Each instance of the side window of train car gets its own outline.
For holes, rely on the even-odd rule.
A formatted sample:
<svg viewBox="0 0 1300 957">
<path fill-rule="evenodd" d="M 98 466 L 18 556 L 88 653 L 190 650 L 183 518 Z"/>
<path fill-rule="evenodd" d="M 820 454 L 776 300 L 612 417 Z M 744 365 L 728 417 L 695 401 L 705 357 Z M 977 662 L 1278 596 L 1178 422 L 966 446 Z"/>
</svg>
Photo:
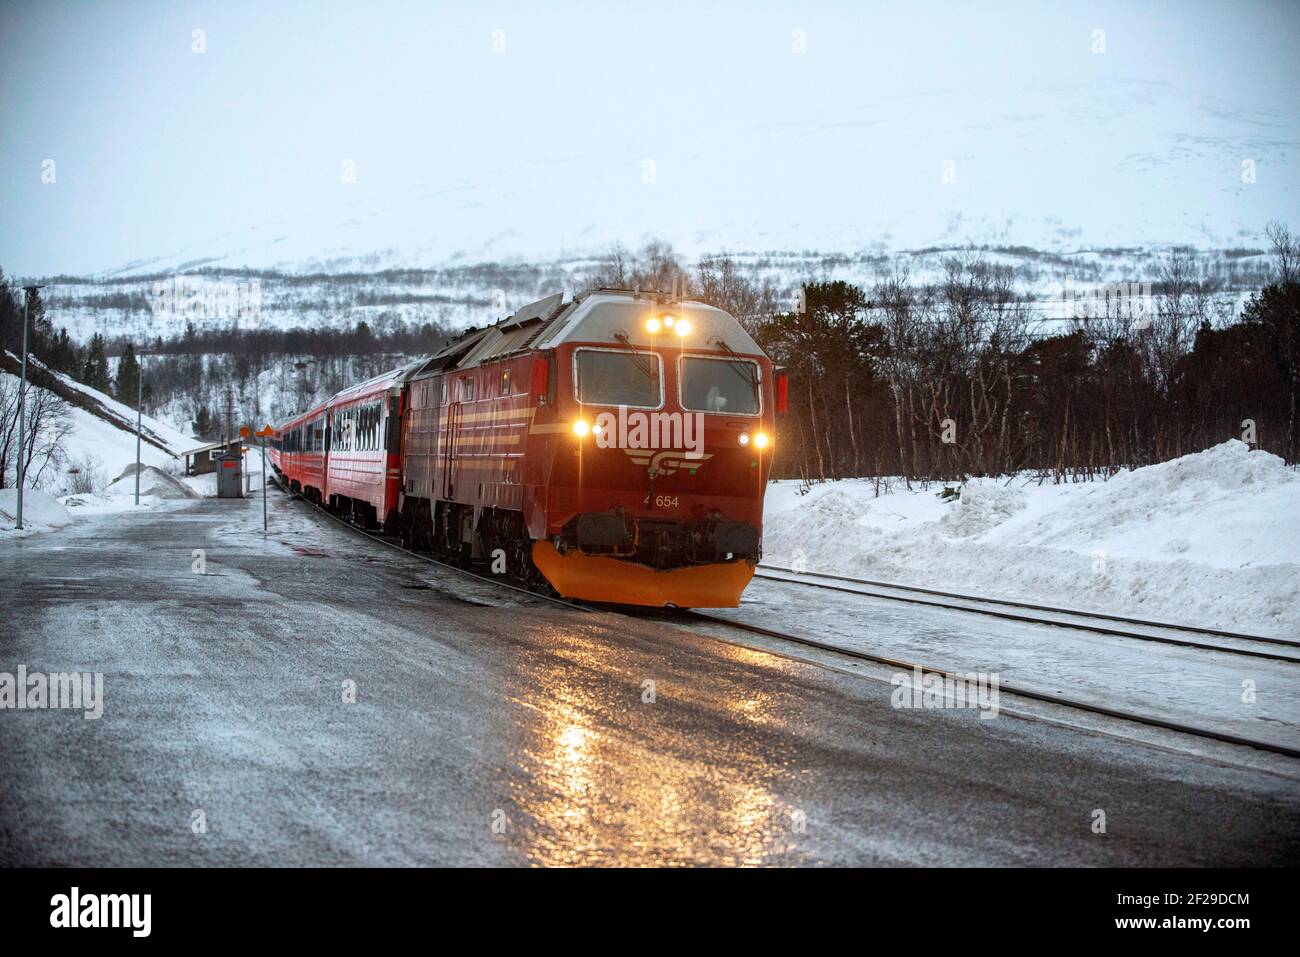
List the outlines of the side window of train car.
<svg viewBox="0 0 1300 957">
<path fill-rule="evenodd" d="M 469 377 L 464 380 L 464 389 L 465 393 L 463 401 L 470 402 L 474 401 L 475 389 L 475 381 L 473 377 Z"/>
<path fill-rule="evenodd" d="M 385 421 L 384 442 L 383 449 L 390 454 L 397 454 L 400 449 L 400 427 L 401 423 L 400 408 L 400 399 L 396 396 L 390 396 L 388 402 L 387 413 Z"/>
<path fill-rule="evenodd" d="M 500 394 L 503 396 L 509 396 L 511 393 L 511 369 L 507 368 L 502 371 L 501 378 L 501 387 Z"/>
</svg>

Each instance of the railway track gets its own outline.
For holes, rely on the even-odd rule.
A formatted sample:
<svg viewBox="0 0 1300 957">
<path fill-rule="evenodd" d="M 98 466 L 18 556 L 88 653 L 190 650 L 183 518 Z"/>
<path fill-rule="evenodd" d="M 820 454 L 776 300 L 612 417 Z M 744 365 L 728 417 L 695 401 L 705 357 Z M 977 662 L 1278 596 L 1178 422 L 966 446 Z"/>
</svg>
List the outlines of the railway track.
<svg viewBox="0 0 1300 957">
<path fill-rule="evenodd" d="M 1088 713 L 1109 717 L 1209 740 L 1251 748 L 1292 758 L 1300 758 L 1300 749 L 1237 735 L 1081 701 L 1062 696 L 999 682 L 999 693 L 1057 705 Z M 855 659 L 947 678 L 956 678 L 959 672 L 839 646 L 809 638 L 691 610 L 676 610 L 667 620 L 678 622 L 696 621 L 758 635 Z M 360 527 L 305 499 L 301 495 L 286 488 L 273 478 L 276 485 L 287 494 L 313 507 L 316 511 L 353 532 L 424 562 L 450 570 L 460 576 L 585 613 L 596 611 L 597 607 L 546 594 L 494 577 L 481 575 L 469 569 L 405 548 L 391 538 Z"/>
<path fill-rule="evenodd" d="M 1100 634 L 1229 654 L 1300 664 L 1300 641 L 1253 635 L 1026 602 L 986 597 L 887 582 L 795 570 L 776 566 L 760 565 L 756 577 L 769 581 L 799 585 L 842 593 L 972 613 L 1013 621 L 1074 629 Z M 1241 643 L 1236 646 L 1200 640 L 1201 635 L 1218 637 Z M 1122 623 L 1146 629 L 1123 628 L 1101 622 Z"/>
<path fill-rule="evenodd" d="M 1085 712 L 1114 718 L 1221 742 L 1249 747 L 1299 759 L 1300 748 L 1253 739 L 1213 729 L 1207 729 L 1149 715 L 1143 715 L 1006 683 L 999 681 L 999 693 L 1058 705 Z M 904 671 L 935 675 L 945 678 L 957 678 L 962 673 L 896 658 L 851 649 L 773 629 L 695 611 L 681 613 L 692 619 L 825 651 L 851 658 L 894 667 Z"/>
</svg>

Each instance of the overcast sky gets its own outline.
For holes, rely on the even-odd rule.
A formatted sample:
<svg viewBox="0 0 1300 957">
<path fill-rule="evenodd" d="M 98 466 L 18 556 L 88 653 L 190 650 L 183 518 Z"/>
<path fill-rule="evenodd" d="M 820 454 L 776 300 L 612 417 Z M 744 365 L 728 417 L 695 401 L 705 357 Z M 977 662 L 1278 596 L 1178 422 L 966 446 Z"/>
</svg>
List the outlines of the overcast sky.
<svg viewBox="0 0 1300 957">
<path fill-rule="evenodd" d="M 5 128 L 0 148 L 0 266 L 13 275 L 84 273 L 216 258 L 226 265 L 259 264 L 382 250 L 406 250 L 429 262 L 454 257 L 549 256 L 657 234 L 691 249 L 895 247 L 943 239 L 1082 244 L 1134 241 L 1249 242 L 1271 215 L 1300 225 L 1300 2 L 1045 3 L 521 3 L 6 2 L 0 8 L 0 75 Z"/>
</svg>

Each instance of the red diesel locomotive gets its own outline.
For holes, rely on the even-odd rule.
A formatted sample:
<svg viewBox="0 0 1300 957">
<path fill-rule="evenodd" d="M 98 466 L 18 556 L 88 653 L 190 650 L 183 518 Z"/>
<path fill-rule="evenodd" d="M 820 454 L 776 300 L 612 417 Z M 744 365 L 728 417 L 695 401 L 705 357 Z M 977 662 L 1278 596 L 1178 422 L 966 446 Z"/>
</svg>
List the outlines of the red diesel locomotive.
<svg viewBox="0 0 1300 957">
<path fill-rule="evenodd" d="M 775 414 L 785 409 L 785 380 L 733 316 L 709 305 L 602 288 L 568 302 L 559 294 L 526 306 L 499 323 L 462 334 L 433 356 L 353 387 L 277 427 L 271 455 L 273 467 L 294 490 L 358 521 L 398 535 L 407 546 L 460 562 L 491 561 L 493 570 L 576 599 L 651 606 L 735 607 L 760 557 L 763 496 L 769 470 Z"/>
</svg>

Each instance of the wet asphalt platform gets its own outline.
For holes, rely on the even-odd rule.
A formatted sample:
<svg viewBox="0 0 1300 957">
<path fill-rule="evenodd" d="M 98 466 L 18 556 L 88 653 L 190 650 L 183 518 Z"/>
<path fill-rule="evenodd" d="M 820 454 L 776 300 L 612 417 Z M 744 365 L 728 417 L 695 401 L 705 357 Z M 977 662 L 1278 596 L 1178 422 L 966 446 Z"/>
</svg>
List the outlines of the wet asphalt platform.
<svg viewBox="0 0 1300 957">
<path fill-rule="evenodd" d="M 1014 715 L 981 721 L 973 711 L 895 711 L 887 683 L 692 634 L 668 622 L 569 610 L 472 582 L 359 537 L 272 490 L 270 535 L 262 536 L 260 501 L 204 501 L 132 514 L 91 516 L 63 531 L 0 542 L 0 672 L 103 672 L 103 714 L 95 721 L 74 710 L 0 710 L 0 863 L 12 865 L 302 865 L 754 864 L 765 865 L 1270 865 L 1300 860 L 1300 784 L 1288 777 Z"/>
</svg>

